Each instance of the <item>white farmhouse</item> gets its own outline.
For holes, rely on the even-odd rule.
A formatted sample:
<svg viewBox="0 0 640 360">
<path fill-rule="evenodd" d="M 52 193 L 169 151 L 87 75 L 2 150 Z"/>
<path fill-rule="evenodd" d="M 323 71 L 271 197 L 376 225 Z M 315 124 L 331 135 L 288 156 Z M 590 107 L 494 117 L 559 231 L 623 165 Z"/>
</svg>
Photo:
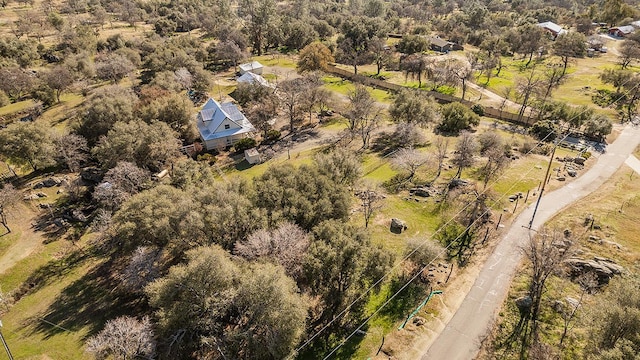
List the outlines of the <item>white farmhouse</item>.
<svg viewBox="0 0 640 360">
<path fill-rule="evenodd" d="M 197 116 L 197 126 L 202 140 L 207 150 L 219 149 L 231 146 L 241 139 L 253 136 L 255 128 L 233 103 L 230 102 L 221 104 L 210 98 L 204 106 Z"/>
</svg>

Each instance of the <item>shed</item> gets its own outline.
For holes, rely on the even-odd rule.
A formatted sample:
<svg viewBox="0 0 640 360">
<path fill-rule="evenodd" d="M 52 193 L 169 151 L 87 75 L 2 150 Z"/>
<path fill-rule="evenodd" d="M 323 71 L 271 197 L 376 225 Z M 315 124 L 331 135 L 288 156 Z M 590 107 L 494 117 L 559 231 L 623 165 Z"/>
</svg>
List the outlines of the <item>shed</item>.
<svg viewBox="0 0 640 360">
<path fill-rule="evenodd" d="M 634 27 L 630 25 L 625 25 L 627 26 L 622 26 L 610 28 L 608 32 L 610 36 L 620 37 L 624 37 L 635 32 L 635 28 Z"/>
<path fill-rule="evenodd" d="M 260 153 L 258 152 L 256 148 L 252 148 L 244 151 L 244 156 L 246 161 L 251 165 L 260 163 L 262 161 Z"/>
<path fill-rule="evenodd" d="M 241 64 L 239 67 L 241 76 L 242 75 L 246 73 L 249 72 L 259 75 L 263 74 L 263 65 L 256 61 L 253 61 L 249 63 Z"/>
</svg>

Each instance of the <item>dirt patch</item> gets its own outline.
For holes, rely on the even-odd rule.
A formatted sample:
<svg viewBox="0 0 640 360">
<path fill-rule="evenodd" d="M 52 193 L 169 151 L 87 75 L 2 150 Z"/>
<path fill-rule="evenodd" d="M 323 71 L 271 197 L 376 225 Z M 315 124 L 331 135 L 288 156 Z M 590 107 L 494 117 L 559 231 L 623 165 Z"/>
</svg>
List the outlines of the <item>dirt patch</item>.
<svg viewBox="0 0 640 360">
<path fill-rule="evenodd" d="M 22 204 L 12 212 L 9 218 L 9 225 L 15 233 L 20 234 L 17 241 L 7 249 L 7 250 L 0 258 L 0 275 L 13 266 L 33 253 L 42 245 L 45 239 L 38 233 L 34 229 L 31 224 L 35 215 L 34 211 L 24 204 Z"/>
</svg>

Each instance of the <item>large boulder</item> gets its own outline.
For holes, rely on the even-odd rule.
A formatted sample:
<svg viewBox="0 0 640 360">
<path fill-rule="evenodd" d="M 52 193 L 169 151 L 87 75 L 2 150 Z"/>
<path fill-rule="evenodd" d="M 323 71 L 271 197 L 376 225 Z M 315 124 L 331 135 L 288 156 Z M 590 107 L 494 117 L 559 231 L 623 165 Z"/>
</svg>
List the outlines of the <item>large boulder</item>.
<svg viewBox="0 0 640 360">
<path fill-rule="evenodd" d="M 104 175 L 102 170 L 98 168 L 94 167 L 85 167 L 87 168 L 83 168 L 80 174 L 81 178 L 86 181 L 94 183 L 100 183 Z"/>
<path fill-rule="evenodd" d="M 396 218 L 392 218 L 391 220 L 390 231 L 394 233 L 399 234 L 406 230 L 408 228 L 405 222 L 401 220 Z"/>
<path fill-rule="evenodd" d="M 625 269 L 610 259 L 599 257 L 595 257 L 591 260 L 579 259 L 575 258 L 569 259 L 565 262 L 569 267 L 571 277 L 575 278 L 588 273 L 592 273 L 596 275 L 599 287 L 609 283 L 610 279 L 615 275 L 621 274 Z"/>
</svg>

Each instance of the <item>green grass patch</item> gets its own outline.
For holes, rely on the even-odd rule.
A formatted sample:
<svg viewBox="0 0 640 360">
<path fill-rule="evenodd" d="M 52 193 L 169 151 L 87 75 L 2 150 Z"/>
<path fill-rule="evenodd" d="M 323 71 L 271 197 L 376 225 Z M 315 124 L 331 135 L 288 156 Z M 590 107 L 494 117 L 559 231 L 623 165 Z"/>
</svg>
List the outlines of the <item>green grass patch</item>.
<svg viewBox="0 0 640 360">
<path fill-rule="evenodd" d="M 18 102 L 12 103 L 3 107 L 0 107 L 0 116 L 2 116 L 12 114 L 17 112 L 22 111 L 30 107 L 35 105 L 36 103 L 35 101 L 31 99 L 27 99 L 27 100 L 20 101 Z"/>
<path fill-rule="evenodd" d="M 263 66 L 274 66 L 290 68 L 296 68 L 296 62 L 292 56 L 290 56 L 279 54 L 274 54 L 272 55 L 265 55 L 253 57 L 251 60 L 260 62 Z"/>
</svg>

